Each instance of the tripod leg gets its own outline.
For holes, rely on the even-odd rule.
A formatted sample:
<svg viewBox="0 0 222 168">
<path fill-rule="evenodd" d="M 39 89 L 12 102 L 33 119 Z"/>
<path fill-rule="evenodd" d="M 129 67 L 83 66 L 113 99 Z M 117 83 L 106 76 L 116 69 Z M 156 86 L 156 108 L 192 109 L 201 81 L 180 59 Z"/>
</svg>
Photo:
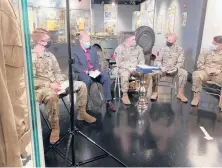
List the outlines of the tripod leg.
<svg viewBox="0 0 222 168">
<path fill-rule="evenodd" d="M 63 98 L 60 99 L 63 101 L 63 102 L 68 113 L 70 114 L 69 110 Z"/>
<path fill-rule="evenodd" d="M 74 135 L 72 134 L 70 134 L 69 137 L 66 151 L 65 159 L 63 164 L 64 166 L 62 167 L 66 167 L 66 165 L 68 158 L 69 151 L 72 140 L 72 139 Z M 75 163 L 71 163 L 74 164 L 75 166 Z M 73 147 L 72 146 L 72 148 L 73 148 Z"/>
<path fill-rule="evenodd" d="M 75 127 L 75 132 L 79 134 L 80 135 L 93 144 L 99 148 L 104 152 L 107 154 L 116 161 L 124 167 L 128 167 L 126 165 L 117 158 L 110 153 L 100 146 L 95 142 L 80 131 L 76 128 Z"/>
</svg>

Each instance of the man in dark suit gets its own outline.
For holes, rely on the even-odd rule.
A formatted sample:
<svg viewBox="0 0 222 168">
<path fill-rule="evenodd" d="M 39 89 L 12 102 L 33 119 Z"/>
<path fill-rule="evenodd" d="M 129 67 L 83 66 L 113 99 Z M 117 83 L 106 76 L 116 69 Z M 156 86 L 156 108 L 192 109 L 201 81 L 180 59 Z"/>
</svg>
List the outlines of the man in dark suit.
<svg viewBox="0 0 222 168">
<path fill-rule="evenodd" d="M 98 82 L 102 84 L 104 89 L 105 99 L 108 102 L 106 103 L 108 110 L 114 112 L 117 110 L 111 102 L 112 97 L 111 94 L 111 80 L 108 73 L 103 71 L 101 71 L 98 57 L 96 48 L 90 46 L 90 39 L 89 35 L 85 32 L 80 32 L 79 38 L 79 42 L 80 44 L 75 46 L 72 51 L 73 56 L 75 59 L 75 65 L 74 70 L 78 77 L 78 80 L 83 81 L 88 87 L 88 89 L 93 82 Z M 88 75 L 94 72 L 95 71 L 100 71 L 100 75 L 98 77 L 94 78 L 93 78 Z"/>
</svg>

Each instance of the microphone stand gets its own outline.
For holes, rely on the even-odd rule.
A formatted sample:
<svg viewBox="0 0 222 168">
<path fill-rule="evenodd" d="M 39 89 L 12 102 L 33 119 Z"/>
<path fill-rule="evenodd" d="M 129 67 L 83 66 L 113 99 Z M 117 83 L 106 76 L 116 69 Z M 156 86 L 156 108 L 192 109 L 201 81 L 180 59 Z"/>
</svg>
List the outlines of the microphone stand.
<svg viewBox="0 0 222 168">
<path fill-rule="evenodd" d="M 124 167 L 128 167 L 127 166 L 110 153 L 96 143 L 91 139 L 84 134 L 78 129 L 75 127 L 74 112 L 74 104 L 73 81 L 73 77 L 72 73 L 73 73 L 72 67 L 74 63 L 74 59 L 72 58 L 71 49 L 71 43 L 70 24 L 70 5 L 69 0 L 66 0 L 66 11 L 67 31 L 68 50 L 69 58 L 69 83 L 70 103 L 71 104 L 70 109 L 70 122 L 71 124 L 69 129 L 56 143 L 51 146 L 45 151 L 45 155 L 52 149 L 64 159 L 64 167 L 65 167 L 67 163 L 71 166 L 75 167 L 84 165 L 88 163 L 90 163 L 109 156 L 119 163 L 119 164 Z M 76 134 L 79 135 L 87 140 L 103 151 L 105 154 L 100 155 L 90 159 L 76 163 L 75 156 L 75 151 L 76 147 L 75 144 Z M 65 139 L 66 135 L 67 136 L 69 136 L 65 155 L 56 147 Z M 68 157 L 68 156 L 70 148 L 71 146 L 71 161 Z"/>
</svg>

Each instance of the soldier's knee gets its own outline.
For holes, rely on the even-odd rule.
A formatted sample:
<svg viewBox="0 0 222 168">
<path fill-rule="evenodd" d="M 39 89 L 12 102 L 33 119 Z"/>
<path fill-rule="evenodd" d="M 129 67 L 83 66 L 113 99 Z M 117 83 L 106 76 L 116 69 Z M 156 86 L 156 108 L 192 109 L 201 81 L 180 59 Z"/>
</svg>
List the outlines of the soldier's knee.
<svg viewBox="0 0 222 168">
<path fill-rule="evenodd" d="M 85 89 L 83 88 L 87 88 L 86 83 L 82 82 L 83 81 L 78 81 L 79 83 L 78 82 L 79 87 Z"/>
<path fill-rule="evenodd" d="M 186 78 L 187 78 L 188 74 L 188 72 L 186 70 L 182 69 L 180 69 L 180 75 Z"/>
<path fill-rule="evenodd" d="M 193 79 L 200 78 L 200 73 L 198 71 L 194 71 L 192 75 L 192 77 Z"/>
<path fill-rule="evenodd" d="M 129 77 L 127 76 L 121 76 L 121 80 L 123 83 L 128 82 L 129 82 Z"/>
<path fill-rule="evenodd" d="M 75 81 L 74 88 L 75 86 L 74 91 L 76 90 L 79 90 L 81 92 L 87 92 L 87 84 L 81 81 L 77 81 L 76 83 Z"/>
<path fill-rule="evenodd" d="M 53 92 L 49 94 L 46 98 L 47 102 L 56 103 L 60 102 L 59 101 L 59 98 L 57 94 L 58 93 Z"/>
</svg>

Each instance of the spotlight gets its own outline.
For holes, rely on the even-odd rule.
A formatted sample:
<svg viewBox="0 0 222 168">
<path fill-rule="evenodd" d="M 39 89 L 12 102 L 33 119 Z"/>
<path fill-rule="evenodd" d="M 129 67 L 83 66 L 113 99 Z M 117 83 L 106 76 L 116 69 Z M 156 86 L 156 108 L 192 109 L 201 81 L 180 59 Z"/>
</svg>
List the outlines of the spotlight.
<svg viewBox="0 0 222 168">
<path fill-rule="evenodd" d="M 112 5 L 113 6 L 115 6 L 115 2 L 113 0 Z"/>
</svg>

